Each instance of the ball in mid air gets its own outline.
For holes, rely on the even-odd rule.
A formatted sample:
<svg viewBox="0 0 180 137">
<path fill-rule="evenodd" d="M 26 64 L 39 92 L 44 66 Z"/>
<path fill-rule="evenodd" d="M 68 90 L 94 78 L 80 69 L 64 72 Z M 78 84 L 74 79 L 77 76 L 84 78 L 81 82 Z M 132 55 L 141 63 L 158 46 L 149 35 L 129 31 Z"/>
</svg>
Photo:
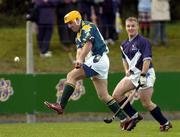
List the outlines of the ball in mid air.
<svg viewBox="0 0 180 137">
<path fill-rule="evenodd" d="M 15 57 L 14 58 L 14 62 L 19 62 L 20 60 L 21 59 L 17 56 Z"/>
</svg>

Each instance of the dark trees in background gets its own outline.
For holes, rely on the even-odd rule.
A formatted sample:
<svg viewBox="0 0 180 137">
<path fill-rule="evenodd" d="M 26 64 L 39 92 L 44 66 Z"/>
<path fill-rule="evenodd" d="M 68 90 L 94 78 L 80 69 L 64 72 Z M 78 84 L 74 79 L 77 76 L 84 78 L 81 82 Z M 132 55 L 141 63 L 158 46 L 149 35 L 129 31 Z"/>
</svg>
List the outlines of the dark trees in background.
<svg viewBox="0 0 180 137">
<path fill-rule="evenodd" d="M 26 13 L 27 12 L 30 5 L 31 0 L 0 0 L 0 12 L 1 14 L 14 15 L 21 15 Z M 122 17 L 133 16 L 137 16 L 137 6 L 138 0 L 122 0 L 123 5 L 122 12 Z M 171 14 L 172 20 L 179 20 L 180 18 L 180 0 L 170 0 L 171 10 Z"/>
<path fill-rule="evenodd" d="M 0 12 L 1 14 L 14 15 L 20 15 L 26 13 L 27 10 L 30 2 L 32 0 L 0 0 Z"/>
</svg>

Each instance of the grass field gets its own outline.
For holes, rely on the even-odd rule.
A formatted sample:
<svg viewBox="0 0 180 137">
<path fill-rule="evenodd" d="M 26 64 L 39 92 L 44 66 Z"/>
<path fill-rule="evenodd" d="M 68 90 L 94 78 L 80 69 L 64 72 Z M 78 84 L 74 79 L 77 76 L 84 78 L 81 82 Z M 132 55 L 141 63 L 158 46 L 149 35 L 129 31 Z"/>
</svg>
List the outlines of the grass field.
<svg viewBox="0 0 180 137">
<path fill-rule="evenodd" d="M 111 124 L 107 124 L 100 122 L 76 122 L 56 123 L 45 123 L 25 124 L 20 123 L 14 124 L 0 124 L 0 137 L 179 137 L 180 135 L 179 129 L 180 125 L 180 121 L 172 121 L 173 127 L 172 129 L 167 132 L 160 132 L 159 129 L 159 125 L 154 121 L 141 121 L 134 130 L 130 132 L 126 131 L 121 131 L 119 127 L 119 123 L 118 122 L 114 122 Z"/>
<path fill-rule="evenodd" d="M 0 58 L 1 66 L 0 73 L 26 73 L 26 32 L 25 27 L 11 28 L 0 28 L 0 44 L 1 48 L 0 53 Z M 174 22 L 167 25 L 168 41 L 167 46 L 165 47 L 161 45 L 159 46 L 153 46 L 153 61 L 156 71 L 168 71 L 175 72 L 173 71 L 180 72 L 180 62 L 179 64 L 180 56 L 180 45 L 179 47 L 180 39 L 180 22 Z M 40 73 L 65 73 L 71 70 L 72 66 L 68 58 L 67 52 L 63 51 L 62 45 L 59 41 L 57 33 L 57 29 L 55 26 L 53 37 L 51 43 L 50 49 L 53 53 L 53 57 L 48 59 L 42 58 L 39 55 L 39 51 L 37 46 L 36 38 L 34 34 L 34 60 L 35 72 Z M 119 36 L 119 40 L 113 45 L 109 45 L 110 53 L 109 51 L 110 63 L 111 63 L 110 68 L 110 72 L 123 72 L 122 63 L 120 57 L 119 46 L 122 40 L 123 40 L 127 37 L 125 31 Z M 12 59 L 16 56 L 19 56 L 21 60 L 19 63 L 15 63 Z"/>
</svg>

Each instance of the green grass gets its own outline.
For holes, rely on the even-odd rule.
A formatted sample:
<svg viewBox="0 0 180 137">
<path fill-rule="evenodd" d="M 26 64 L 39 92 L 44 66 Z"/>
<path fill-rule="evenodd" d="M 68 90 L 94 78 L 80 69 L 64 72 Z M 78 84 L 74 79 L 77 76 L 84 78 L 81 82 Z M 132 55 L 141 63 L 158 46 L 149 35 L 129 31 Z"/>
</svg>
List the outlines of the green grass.
<svg viewBox="0 0 180 137">
<path fill-rule="evenodd" d="M 0 44 L 1 48 L 0 53 L 0 58 L 1 66 L 0 73 L 26 73 L 26 33 L 25 27 L 20 27 L 18 28 L 0 28 Z M 168 38 L 168 42 L 167 47 L 159 46 L 153 46 L 153 61 L 156 71 L 167 71 L 174 72 L 172 71 L 179 72 L 180 70 L 180 62 L 179 64 L 180 56 L 180 45 L 179 47 L 180 39 L 180 21 L 175 23 L 169 23 L 167 26 Z M 50 49 L 53 53 L 53 57 L 48 59 L 40 58 L 35 35 L 34 36 L 34 58 L 35 62 L 34 64 L 35 68 L 35 72 L 40 73 L 65 73 L 71 70 L 72 66 L 68 58 L 67 53 L 63 50 L 62 45 L 59 41 L 57 33 L 57 29 L 55 26 L 53 37 L 51 43 Z M 119 46 L 122 40 L 123 40 L 127 37 L 124 31 L 120 36 L 118 41 L 113 45 L 109 45 L 110 51 L 109 55 L 110 59 L 110 72 L 123 72 L 122 63 L 120 57 Z M 19 63 L 15 63 L 12 59 L 16 56 L 19 56 L 21 60 Z M 75 52 L 72 53 L 75 54 Z"/>
<path fill-rule="evenodd" d="M 165 133 L 163 131 L 163 133 L 159 131 L 159 125 L 154 121 L 142 121 L 144 122 L 140 122 L 134 130 L 130 132 L 125 131 L 121 131 L 119 127 L 119 123 L 118 122 L 114 122 L 111 124 L 107 124 L 100 122 L 82 122 L 52 123 L 45 123 L 25 124 L 18 123 L 16 124 L 0 124 L 0 137 L 120 137 L 171 137 L 176 137 L 180 136 L 179 128 L 180 126 L 180 121 L 172 121 L 174 127 L 172 129 Z"/>
</svg>

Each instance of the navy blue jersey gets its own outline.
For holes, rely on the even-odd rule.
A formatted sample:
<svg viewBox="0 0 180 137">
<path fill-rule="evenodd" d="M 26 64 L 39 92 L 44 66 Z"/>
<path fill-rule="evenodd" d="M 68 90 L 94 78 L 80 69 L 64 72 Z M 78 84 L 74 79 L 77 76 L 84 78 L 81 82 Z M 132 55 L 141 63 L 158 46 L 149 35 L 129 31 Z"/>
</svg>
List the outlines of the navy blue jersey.
<svg viewBox="0 0 180 137">
<path fill-rule="evenodd" d="M 78 48 L 82 48 L 85 44 L 87 41 L 91 41 L 93 46 L 92 45 L 91 53 L 92 51 L 92 55 L 97 55 L 97 54 L 101 55 L 105 52 L 108 52 L 108 48 L 101 34 L 96 25 L 90 22 L 86 21 L 82 21 L 81 24 L 81 26 L 79 32 L 77 33 L 76 40 L 76 47 Z"/>
<path fill-rule="evenodd" d="M 129 66 L 129 69 L 134 70 L 134 68 L 136 68 L 140 70 L 142 70 L 143 62 L 144 60 L 149 59 L 147 60 L 152 60 L 152 53 L 151 46 L 148 40 L 143 37 L 139 35 L 137 35 L 134 39 L 130 41 L 128 40 L 124 41 L 121 45 L 120 47 L 122 52 L 122 56 L 124 60 L 126 60 Z M 151 61 L 149 68 L 151 68 L 153 67 L 152 63 Z"/>
</svg>

